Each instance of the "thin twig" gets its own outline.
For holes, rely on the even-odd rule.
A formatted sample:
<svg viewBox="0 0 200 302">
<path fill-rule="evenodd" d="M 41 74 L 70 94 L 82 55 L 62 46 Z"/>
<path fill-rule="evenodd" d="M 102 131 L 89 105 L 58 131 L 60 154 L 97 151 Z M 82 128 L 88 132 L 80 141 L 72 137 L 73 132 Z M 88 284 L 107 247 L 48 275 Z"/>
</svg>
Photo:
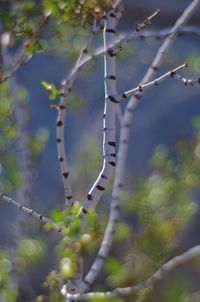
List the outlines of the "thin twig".
<svg viewBox="0 0 200 302">
<path fill-rule="evenodd" d="M 121 96 L 121 98 L 127 98 L 134 95 L 135 93 L 142 92 L 147 89 L 154 86 L 157 86 L 162 82 L 168 78 L 173 78 L 181 81 L 185 84 L 183 85 L 191 84 L 189 85 L 194 85 L 199 82 L 198 81 L 198 80 L 187 79 L 182 77 L 181 75 L 177 74 L 177 71 L 185 67 L 187 67 L 187 63 L 184 63 L 176 68 L 155 79 L 154 80 L 144 84 L 142 84 L 133 89 L 124 92 Z M 117 99 L 119 98 L 118 96 Z"/>
<path fill-rule="evenodd" d="M 143 21 L 143 22 L 136 24 L 136 30 L 137 32 L 140 31 L 140 30 L 145 28 L 151 24 L 151 20 L 160 13 L 160 9 L 156 9 L 151 16 L 150 16 Z"/>
<path fill-rule="evenodd" d="M 154 80 L 144 84 L 142 84 L 130 90 L 124 92 L 118 95 L 113 95 L 112 97 L 114 102 L 116 103 L 120 103 L 120 101 L 126 99 L 131 96 L 133 96 L 137 93 L 143 92 L 145 90 L 152 87 L 157 86 L 162 82 L 169 78 L 173 78 L 180 81 L 184 83 L 185 86 L 188 85 L 194 86 L 195 84 L 199 84 L 200 79 L 187 79 L 178 74 L 177 75 L 177 71 L 185 67 L 187 67 L 187 63 L 185 63 L 181 65 L 172 70 L 171 70 L 159 77 L 155 79 Z M 123 125 L 122 120 L 123 122 L 123 116 L 121 119 L 121 124 Z"/>
<path fill-rule="evenodd" d="M 171 33 L 169 28 L 166 29 L 150 31 L 150 30 L 139 33 L 135 31 L 129 33 L 125 33 L 119 34 L 119 35 L 118 39 L 114 42 L 114 44 L 108 47 L 114 51 L 118 51 L 122 49 L 127 44 L 132 41 L 137 40 L 156 39 L 154 40 L 159 41 L 168 37 L 169 37 L 170 33 Z M 200 36 L 200 28 L 192 26 L 187 26 L 180 28 L 180 29 L 177 34 L 178 38 L 179 37 L 186 35 L 193 35 Z M 101 49 L 97 50 L 94 52 L 95 56 L 101 54 L 103 51 L 102 47 Z"/>
<path fill-rule="evenodd" d="M 38 213 L 33 210 L 26 207 L 19 203 L 15 200 L 13 198 L 9 197 L 4 194 L 0 192 L 0 200 L 2 200 L 8 204 L 14 206 L 23 212 L 28 216 L 32 217 L 39 221 L 40 223 L 47 224 L 47 223 L 53 227 L 51 228 L 57 232 L 61 233 L 65 232 L 64 231 L 62 227 L 61 227 L 52 220 L 48 218 L 45 217 L 45 216 Z"/>
<path fill-rule="evenodd" d="M 171 72 L 171 78 L 173 78 L 177 80 L 182 82 L 184 85 L 185 86 L 193 86 L 197 84 L 199 85 L 200 83 L 200 78 L 194 79 L 190 79 L 186 78 L 175 72 L 175 74 L 172 70 Z"/>
</svg>

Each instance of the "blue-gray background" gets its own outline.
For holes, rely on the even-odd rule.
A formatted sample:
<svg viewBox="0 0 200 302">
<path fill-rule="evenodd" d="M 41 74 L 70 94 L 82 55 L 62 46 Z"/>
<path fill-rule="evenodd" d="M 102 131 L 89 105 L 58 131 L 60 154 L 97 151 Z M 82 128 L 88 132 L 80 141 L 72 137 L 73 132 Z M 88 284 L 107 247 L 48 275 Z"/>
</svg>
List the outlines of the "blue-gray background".
<svg viewBox="0 0 200 302">
<path fill-rule="evenodd" d="M 196 115 L 200 115 L 200 87 L 185 87 L 180 83 L 170 79 L 158 86 L 147 91 L 135 111 L 131 131 L 126 178 L 129 188 L 133 187 L 138 178 L 148 174 L 149 168 L 149 161 L 157 145 L 165 144 L 172 153 L 177 139 L 190 139 L 194 132 L 192 125 L 192 120 Z M 33 57 L 30 63 L 20 68 L 16 75 L 18 83 L 26 87 L 28 91 L 30 103 L 30 130 L 33 135 L 40 128 L 46 128 L 49 132 L 49 137 L 45 151 L 40 158 L 37 167 L 35 186 L 38 203 L 34 206 L 46 212 L 55 206 L 55 202 L 64 203 L 64 197 L 55 141 L 56 133 L 56 112 L 50 109 L 48 95 L 41 85 L 41 81 L 53 82 L 58 85 L 70 70 L 72 63 L 67 56 L 63 57 L 55 53 L 41 53 Z M 83 105 L 79 111 L 68 110 L 66 122 L 66 147 L 72 172 L 73 167 L 82 154 L 85 139 L 90 135 L 94 137 L 101 147 L 102 133 L 102 119 L 104 91 L 103 82 L 103 58 L 101 57 L 95 62 L 95 68 L 91 68 L 91 72 L 86 68 L 78 78 L 75 84 L 74 89 L 81 98 Z M 156 0 L 143 0 L 137 1 L 125 0 L 125 14 L 119 27 L 119 31 L 129 31 L 134 30 L 136 22 L 150 15 L 156 7 L 161 9 L 160 15 L 156 18 L 151 28 L 160 29 L 172 26 L 177 18 L 190 1 Z M 136 86 L 152 61 L 161 42 L 150 41 L 135 41 L 128 56 L 119 61 L 117 74 L 119 91 L 132 88 Z M 200 72 L 200 37 L 190 36 L 183 36 L 178 38 L 171 49 L 159 74 L 166 72 L 170 69 L 181 64 L 189 57 L 193 56 L 197 57 L 196 62 L 192 68 L 182 74 L 188 77 L 197 77 Z M 190 228 L 189 234 L 183 243 L 187 247 L 200 242 L 198 234 L 200 229 L 199 215 L 197 215 L 193 224 Z M 12 220 L 12 216 L 17 214 L 6 209 L 0 217 L 3 221 L 0 242 L 6 242 L 2 235 L 8 226 L 7 217 Z M 200 10 L 190 20 L 189 25 L 200 26 Z M 100 156 L 99 161 L 103 160 Z M 78 191 L 79 187 L 74 189 Z"/>
<path fill-rule="evenodd" d="M 192 118 L 200 113 L 200 92 L 199 87 L 185 87 L 180 83 L 169 79 L 160 85 L 147 91 L 135 111 L 132 125 L 127 168 L 127 177 L 129 184 L 134 183 L 137 178 L 148 173 L 149 165 L 149 160 L 157 145 L 164 144 L 172 151 L 176 141 L 181 138 L 189 138 L 193 135 Z M 56 118 L 56 112 L 50 108 L 47 93 L 41 85 L 41 81 L 53 82 L 59 86 L 60 81 L 67 75 L 73 63 L 67 56 L 63 57 L 56 53 L 42 52 L 34 56 L 30 63 L 20 68 L 16 75 L 18 83 L 26 87 L 29 95 L 31 119 L 30 123 L 30 130 L 33 135 L 40 128 L 46 128 L 49 132 L 49 139 L 44 153 L 39 160 L 36 176 L 36 187 L 37 197 L 43 208 L 51 209 L 58 198 L 62 204 L 63 192 L 55 140 L 56 132 L 55 128 Z M 102 119 L 104 90 L 103 83 L 103 58 L 101 57 L 95 62 L 95 68 L 91 68 L 91 72 L 85 69 L 76 81 L 74 88 L 83 103 L 79 111 L 68 110 L 66 122 L 66 147 L 72 172 L 73 166 L 82 153 L 85 138 L 91 134 L 101 145 L 102 135 Z M 157 8 L 161 8 L 161 13 L 154 20 L 149 29 L 160 29 L 172 26 L 178 17 L 190 1 L 156 0 L 145 0 L 135 1 L 125 0 L 125 13 L 119 27 L 119 32 L 130 31 L 134 30 L 136 22 L 142 20 L 150 14 Z M 148 41 L 134 41 L 128 56 L 119 61 L 117 74 L 119 91 L 136 87 L 155 55 L 158 48 L 162 42 Z M 170 69 L 179 65 L 194 54 L 197 58 L 195 63 L 189 71 L 184 71 L 183 75 L 190 77 L 197 77 L 200 70 L 200 57 L 198 58 L 200 42 L 200 38 L 193 36 L 184 36 L 178 38 L 171 48 L 168 56 L 159 74 L 166 72 Z M 190 25 L 200 25 L 200 10 L 189 21 Z"/>
</svg>

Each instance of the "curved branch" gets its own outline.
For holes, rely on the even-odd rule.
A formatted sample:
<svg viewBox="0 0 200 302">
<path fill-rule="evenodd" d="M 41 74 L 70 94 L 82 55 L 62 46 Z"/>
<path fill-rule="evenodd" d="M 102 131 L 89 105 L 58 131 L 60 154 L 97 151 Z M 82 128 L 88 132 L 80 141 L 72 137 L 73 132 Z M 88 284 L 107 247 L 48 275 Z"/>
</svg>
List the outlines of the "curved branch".
<svg viewBox="0 0 200 302">
<path fill-rule="evenodd" d="M 57 139 L 56 137 L 57 145 L 58 159 L 60 163 L 60 167 L 63 180 L 64 191 L 65 191 L 66 206 L 72 207 L 74 202 L 73 199 L 70 178 L 70 173 L 66 157 L 65 146 L 64 132 L 65 122 L 65 118 L 67 102 L 70 93 L 75 80 L 81 67 L 81 61 L 87 56 L 88 48 L 91 43 L 93 39 L 101 28 L 101 23 L 97 27 L 95 22 L 93 29 L 85 45 L 82 49 L 75 65 L 67 79 L 62 82 L 63 91 L 61 95 L 60 103 L 58 107 L 57 126 Z"/>
<path fill-rule="evenodd" d="M 64 286 L 61 293 L 67 298 L 76 299 L 80 301 L 89 299 L 93 298 L 99 299 L 112 298 L 116 297 L 120 295 L 127 295 L 132 293 L 136 293 L 142 289 L 147 288 L 154 285 L 157 282 L 159 282 L 165 278 L 168 273 L 169 273 L 176 268 L 176 267 L 189 261 L 196 257 L 200 256 L 200 245 L 198 245 L 177 256 L 173 258 L 169 261 L 164 264 L 150 277 L 144 281 L 136 285 L 135 285 L 128 287 L 121 288 L 117 288 L 111 291 L 103 292 L 91 292 L 83 294 L 68 294 Z"/>
<path fill-rule="evenodd" d="M 116 56 L 108 52 L 104 56 L 104 75 L 105 97 L 105 103 L 103 117 L 103 165 L 102 169 L 92 187 L 89 191 L 81 209 L 80 208 L 79 216 L 82 216 L 82 214 L 86 214 L 90 208 L 95 208 L 107 187 L 108 184 L 112 177 L 113 176 L 116 164 L 116 151 L 115 153 L 116 144 L 115 140 L 116 140 L 115 134 L 116 130 L 116 121 L 117 103 L 113 101 L 112 95 L 116 95 Z M 104 49 L 107 49 L 107 45 L 113 42 L 115 38 L 117 21 L 116 18 L 116 14 L 115 10 L 111 10 L 106 18 L 104 30 Z"/>
</svg>

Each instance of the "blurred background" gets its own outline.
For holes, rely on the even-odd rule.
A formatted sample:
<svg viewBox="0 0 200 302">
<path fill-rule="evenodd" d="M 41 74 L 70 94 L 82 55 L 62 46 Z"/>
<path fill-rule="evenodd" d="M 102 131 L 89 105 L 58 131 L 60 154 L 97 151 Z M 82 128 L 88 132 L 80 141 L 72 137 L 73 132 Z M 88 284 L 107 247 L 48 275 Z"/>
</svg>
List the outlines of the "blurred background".
<svg viewBox="0 0 200 302">
<path fill-rule="evenodd" d="M 187 216 L 183 223 L 183 227 L 175 227 L 175 239 L 165 259 L 178 252 L 200 243 L 199 235 L 200 229 L 198 160 L 192 156 L 193 150 L 198 147 L 198 136 L 200 108 L 200 91 L 198 86 L 185 87 L 182 83 L 169 79 L 159 85 L 148 90 L 144 95 L 134 112 L 129 147 L 123 200 L 136 199 L 132 215 L 127 214 L 125 205 L 123 215 L 124 221 L 134 228 L 136 234 L 140 232 L 140 208 L 139 196 L 152 188 L 162 187 L 160 179 L 176 178 L 177 184 L 174 191 L 181 190 L 181 196 L 170 195 L 169 200 L 174 196 L 179 200 L 184 198 L 185 204 L 192 199 L 190 210 L 180 209 L 178 215 Z M 57 158 L 56 133 L 56 111 L 50 107 L 51 103 L 57 104 L 59 99 L 49 101 L 49 95 L 40 82 L 54 83 L 59 89 L 61 80 L 67 76 L 87 35 L 88 25 L 81 29 L 67 24 L 56 28 L 56 23 L 50 21 L 43 36 L 41 49 L 36 52 L 28 64 L 20 67 L 15 76 L 15 86 L 25 108 L 24 116 L 27 122 L 28 136 L 31 157 L 29 181 L 31 188 L 29 198 L 31 207 L 47 215 L 55 215 L 55 209 L 60 210 L 64 205 L 64 192 Z M 81 202 L 94 181 L 102 163 L 101 147 L 102 141 L 102 116 L 104 103 L 103 56 L 99 56 L 84 67 L 73 86 L 66 115 L 65 140 L 76 199 Z M 29 222 L 27 226 L 23 218 L 19 218 L 30 236 L 22 238 L 18 256 L 27 257 L 27 250 L 30 249 L 25 271 L 22 275 L 21 289 L 19 301 L 33 301 L 44 290 L 41 285 L 46 275 L 57 267 L 56 252 L 54 248 L 58 243 L 58 237 L 50 233 L 46 234 L 36 222 Z M 16 144 L 20 134 L 14 131 L 16 118 L 12 104 L 8 109 L 3 102 L 8 102 L 8 88 L 2 83 L 0 94 L 2 104 L 0 142 L 1 161 L 0 166 L 0 189 L 15 197 L 19 193 L 21 177 L 18 173 L 19 165 L 15 155 L 21 152 Z M 170 28 L 191 1 L 185 0 L 142 0 L 138 1 L 124 0 L 124 14 L 118 28 L 119 33 L 134 32 L 136 23 L 143 20 L 159 8 L 161 12 L 146 30 L 158 30 Z M 153 59 L 162 41 L 152 38 L 147 39 L 137 39 L 129 43 L 119 54 L 117 64 L 118 91 L 128 90 L 137 86 Z M 198 78 L 200 73 L 199 35 L 185 35 L 178 36 L 159 71 L 159 76 L 186 61 L 190 65 L 180 73 L 187 78 Z M 177 281 L 173 288 L 169 286 L 168 295 L 162 296 L 162 287 L 157 289 L 156 296 L 150 296 L 143 301 L 160 301 L 158 297 L 164 301 L 199 301 L 200 297 L 196 293 L 192 296 L 182 295 L 185 284 L 190 283 L 192 291 L 199 291 L 200 268 L 199 263 L 194 266 L 183 267 L 181 273 L 187 271 L 184 281 Z M 16 222 L 19 212 L 1 203 L 0 212 L 1 225 L 0 246 L 3 250 L 12 246 L 14 232 L 16 237 Z M 21 8 L 23 1 L 3 1 L 0 5 L 0 10 L 8 13 Z M 103 214 L 107 210 L 111 192 L 107 192 L 98 210 Z M 200 9 L 190 19 L 188 26 L 200 27 Z M 180 183 L 184 178 L 195 174 L 196 177 L 183 193 L 184 184 Z M 93 48 L 102 46 L 102 38 L 100 33 Z M 11 57 L 19 47 L 20 40 L 9 51 Z M 106 286 L 116 285 L 111 277 Z M 160 192 L 154 198 L 160 198 L 165 189 Z M 26 1 L 26 5 L 33 5 L 33 1 Z M 35 6 L 40 6 L 40 1 L 35 1 Z M 144 205 L 142 209 L 148 211 L 152 212 Z M 8 116 L 8 122 L 2 119 Z M 8 30 L 3 27 L 2 33 Z M 1 19 L 4 26 L 5 20 Z"/>
</svg>

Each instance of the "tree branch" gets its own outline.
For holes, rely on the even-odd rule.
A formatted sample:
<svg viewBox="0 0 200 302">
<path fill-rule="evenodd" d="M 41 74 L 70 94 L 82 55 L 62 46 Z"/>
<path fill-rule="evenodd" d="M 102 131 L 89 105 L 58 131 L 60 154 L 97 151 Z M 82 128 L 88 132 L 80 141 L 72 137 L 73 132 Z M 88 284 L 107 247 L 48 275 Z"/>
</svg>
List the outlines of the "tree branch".
<svg viewBox="0 0 200 302">
<path fill-rule="evenodd" d="M 128 139 L 130 130 L 130 126 L 133 110 L 132 103 L 135 104 L 135 100 L 138 101 L 139 99 L 139 95 L 135 95 L 132 101 L 131 99 L 128 105 L 127 105 L 120 134 L 119 150 L 117 156 L 117 164 L 116 169 L 113 189 L 112 196 L 112 202 L 110 207 L 110 211 L 108 224 L 105 231 L 103 240 L 97 256 L 84 280 L 85 287 L 88 288 L 94 281 L 102 267 L 105 259 L 109 251 L 112 244 L 112 240 L 119 220 L 120 208 L 120 203 L 119 199 L 121 190 L 123 186 L 124 177 L 124 173 L 125 163 L 127 151 Z M 164 58 L 165 49 L 169 48 L 172 41 L 172 37 L 174 37 L 180 26 L 186 22 L 186 21 L 199 4 L 199 0 L 197 1 L 193 1 L 178 20 L 175 25 L 171 31 L 171 35 L 166 39 L 164 43 L 165 47 L 161 46 L 154 61 L 156 61 L 158 65 L 161 63 L 163 58 Z M 145 77 L 141 84 L 147 82 L 147 77 Z M 164 52 L 160 53 L 161 49 Z M 154 70 L 151 67 L 150 70 Z M 184 64 L 181 68 L 185 66 Z M 171 71 L 169 74 L 171 75 Z"/>
<path fill-rule="evenodd" d="M 19 203 L 15 200 L 7 196 L 0 192 L 0 200 L 2 200 L 8 204 L 14 206 L 26 214 L 26 215 L 34 218 L 40 222 L 44 224 L 48 224 L 47 223 L 51 226 L 52 226 L 52 229 L 60 233 L 64 233 L 64 229 L 57 224 L 52 220 L 38 213 L 33 210 L 26 207 Z"/>
<path fill-rule="evenodd" d="M 106 190 L 107 186 L 113 175 L 116 164 L 116 154 L 115 150 L 116 144 L 115 140 L 116 140 L 115 134 L 117 105 L 113 100 L 112 95 L 116 95 L 116 56 L 108 52 L 104 56 L 104 75 L 105 97 L 105 102 L 103 118 L 103 166 L 101 171 L 97 179 L 94 183 L 92 187 L 89 191 L 81 209 L 78 215 L 86 214 L 90 208 L 95 208 L 102 196 L 104 191 Z M 116 11 L 113 9 L 107 14 L 105 24 L 103 38 L 104 36 L 104 49 L 107 49 L 107 45 L 113 42 L 115 38 L 117 21 L 116 18 Z"/>
<path fill-rule="evenodd" d="M 121 96 L 117 96 L 116 99 L 118 100 L 123 98 L 127 98 L 134 95 L 135 93 L 142 92 L 148 88 L 155 86 L 157 86 L 162 82 L 168 78 L 172 78 L 182 82 L 185 86 L 190 85 L 190 86 L 194 86 L 196 84 L 200 84 L 200 78 L 196 79 L 188 79 L 184 77 L 177 73 L 177 71 L 183 68 L 188 66 L 187 63 L 185 63 L 172 70 L 159 77 L 154 80 L 144 84 L 142 84 L 133 89 L 124 92 Z"/>
<path fill-rule="evenodd" d="M 152 78 L 155 73 L 159 70 L 160 65 L 161 65 L 168 50 L 175 39 L 180 29 L 188 20 L 192 14 L 198 7 L 200 3 L 200 0 L 193 0 L 189 6 L 185 10 L 181 15 L 174 25 L 170 31 L 170 34 L 165 40 L 159 49 L 151 65 L 147 71 L 141 82 L 138 87 L 138 89 L 142 85 L 149 82 Z M 126 107 L 123 119 L 123 126 L 121 127 L 119 144 L 119 148 L 118 155 L 119 153 L 118 163 L 121 167 L 120 170 L 121 178 L 120 187 L 123 188 L 123 181 L 124 177 L 123 177 L 125 169 L 125 165 L 127 152 L 130 130 L 131 123 L 134 110 L 135 107 L 143 95 L 141 91 L 134 94 L 129 101 Z"/>
<path fill-rule="evenodd" d="M 123 154 L 120 154 L 118 150 L 118 156 L 117 154 L 118 162 L 116 168 L 114 183 L 112 194 L 112 202 L 110 208 L 110 212 L 108 222 L 100 248 L 94 261 L 88 273 L 84 279 L 85 289 L 92 285 L 100 271 L 101 271 L 102 267 L 111 247 L 116 227 L 119 220 L 120 206 L 120 202 L 119 197 L 122 186 L 123 178 L 122 170 L 123 166 L 120 166 L 124 163 L 119 159 L 123 158 Z M 171 72 L 173 75 L 175 71 L 170 71 L 161 77 L 150 83 L 146 84 L 147 86 L 144 88 L 149 88 L 155 85 L 155 81 L 158 81 L 158 83 L 171 76 Z M 183 64 L 174 70 L 178 70 L 181 68 L 185 67 L 185 64 Z"/>
<path fill-rule="evenodd" d="M 182 254 L 175 257 L 161 266 L 151 277 L 140 283 L 139 284 L 128 287 L 121 288 L 117 288 L 111 291 L 103 292 L 92 292 L 80 294 L 68 294 L 65 288 L 63 286 L 62 293 L 66 298 L 76 299 L 80 301 L 94 298 L 98 299 L 113 298 L 122 295 L 127 295 L 132 293 L 136 293 L 142 289 L 147 288 L 154 285 L 157 282 L 159 282 L 164 279 L 167 275 L 169 273 L 176 268 L 176 267 L 189 261 L 196 257 L 200 256 L 200 245 L 198 245 L 188 250 Z"/>
<path fill-rule="evenodd" d="M 138 40 L 154 39 L 158 41 L 159 41 L 166 38 L 170 36 L 170 29 L 162 29 L 164 30 L 145 31 L 141 33 L 134 31 L 130 33 L 119 34 L 119 38 L 112 44 L 108 46 L 108 49 L 111 50 L 116 53 L 117 52 L 123 49 L 125 45 L 134 40 Z M 176 37 L 180 37 L 186 35 L 193 35 L 200 36 L 200 30 L 198 27 L 194 27 L 188 26 L 189 27 L 184 27 L 179 30 Z M 95 58 L 99 55 L 104 53 L 104 50 L 101 48 L 97 50 L 91 56 L 91 58 Z"/>
<path fill-rule="evenodd" d="M 81 67 L 81 61 L 87 56 L 88 48 L 91 43 L 93 39 L 101 28 L 101 23 L 97 27 L 95 21 L 93 29 L 85 45 L 82 49 L 75 65 L 67 79 L 62 82 L 62 88 L 63 92 L 61 96 L 60 103 L 58 107 L 57 126 L 57 146 L 58 158 L 60 163 L 60 167 L 63 180 L 63 184 L 65 193 L 66 202 L 66 206 L 72 207 L 74 202 L 73 199 L 70 178 L 70 173 L 66 157 L 65 146 L 64 132 L 65 122 L 66 107 L 68 98 L 72 88 L 72 86 L 76 78 Z"/>
</svg>

